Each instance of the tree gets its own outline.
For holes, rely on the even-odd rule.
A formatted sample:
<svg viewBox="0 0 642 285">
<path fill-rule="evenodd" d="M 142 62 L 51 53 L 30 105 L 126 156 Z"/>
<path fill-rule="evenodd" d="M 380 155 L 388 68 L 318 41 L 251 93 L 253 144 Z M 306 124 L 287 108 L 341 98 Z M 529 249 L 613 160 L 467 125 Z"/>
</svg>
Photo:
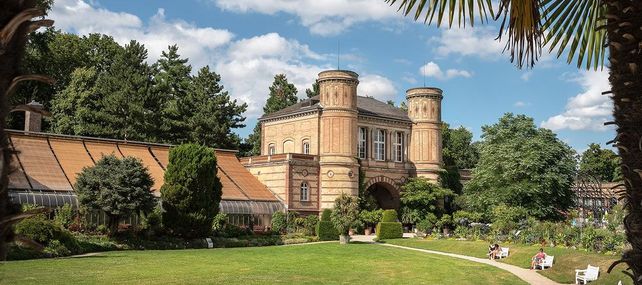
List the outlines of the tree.
<svg viewBox="0 0 642 285">
<path fill-rule="evenodd" d="M 459 169 L 469 169 L 474 168 L 479 158 L 479 152 L 472 140 L 473 134 L 468 130 L 462 126 L 455 129 L 450 128 L 448 124 L 444 123 L 442 126 L 442 152 L 444 164 L 447 166 L 453 166 Z"/>
<path fill-rule="evenodd" d="M 274 81 L 271 87 L 269 87 L 270 93 L 265 105 L 263 108 L 264 115 L 267 115 L 297 103 L 297 90 L 295 86 L 289 82 L 284 74 L 278 74 L 274 76 Z M 252 134 L 250 134 L 245 143 L 251 144 L 252 148 L 251 155 L 260 155 L 261 139 L 261 128 L 260 123 L 257 123 Z"/>
<path fill-rule="evenodd" d="M 345 244 L 349 242 L 349 238 L 348 233 L 351 227 L 355 226 L 355 224 L 358 220 L 359 216 L 359 212 L 358 199 L 355 197 L 342 192 L 339 197 L 336 198 L 334 208 L 331 213 L 331 220 L 334 226 L 338 231 L 341 237 L 341 244 Z"/>
<path fill-rule="evenodd" d="M 242 115 L 247 110 L 247 104 L 243 103 L 239 104 L 236 99 L 232 100 L 228 94 L 220 83 L 221 77 L 217 73 L 213 72 L 207 66 L 200 69 L 197 76 L 193 77 L 184 105 L 187 105 L 193 111 L 188 120 L 189 134 L 189 141 L 216 148 L 238 149 L 240 144 L 240 138 L 232 132 L 232 129 L 243 128 L 245 119 Z"/>
<path fill-rule="evenodd" d="M 638 142 L 642 137 L 642 112 L 638 112 L 642 105 L 642 78 L 639 74 L 642 63 L 642 1 L 634 0 L 606 0 L 572 1 L 553 0 L 533 1 L 499 0 L 498 12 L 493 11 L 492 0 L 462 1 L 457 2 L 442 0 L 429 1 L 425 0 L 385 0 L 393 6 L 397 2 L 400 11 L 406 16 L 412 14 L 415 20 L 422 18 L 429 24 L 435 19 L 438 26 L 446 19 L 450 28 L 456 18 L 459 26 L 465 25 L 467 21 L 473 26 L 477 14 L 482 22 L 488 22 L 488 15 L 494 16 L 493 20 L 501 20 L 498 39 L 507 36 L 506 48 L 511 54 L 511 61 L 516 62 L 518 67 L 533 66 L 541 53 L 541 49 L 547 45 L 550 53 L 557 48 L 557 58 L 566 52 L 568 62 L 576 61 L 579 69 L 583 64 L 588 69 L 601 67 L 606 57 L 609 61 L 609 78 L 612 88 L 604 92 L 612 98 L 614 105 L 614 121 L 608 123 L 616 125 L 617 136 L 613 139 L 621 159 L 621 170 L 625 187 L 627 218 L 625 224 L 627 231 L 627 238 L 631 245 L 631 249 L 624 252 L 621 260 L 612 265 L 608 272 L 618 263 L 623 262 L 629 264 L 635 284 L 642 284 L 642 236 L 638 234 L 642 229 L 642 222 L 631 222 L 642 220 L 642 176 L 639 172 L 642 168 L 642 145 Z"/>
<path fill-rule="evenodd" d="M 222 186 L 217 175 L 216 157 L 213 150 L 206 147 L 194 144 L 184 144 L 170 149 L 169 163 L 164 176 L 164 184 L 161 189 L 163 211 L 162 216 L 163 225 L 175 235 L 192 238 L 207 236 L 211 230 L 212 222 L 219 211 L 219 205 L 222 193 Z"/>
<path fill-rule="evenodd" d="M 601 181 L 615 181 L 618 176 L 618 170 L 620 162 L 619 157 L 612 151 L 608 149 L 601 149 L 599 144 L 591 143 L 586 151 L 583 152 L 580 158 L 579 171 L 593 176 L 597 178 Z"/>
<path fill-rule="evenodd" d="M 400 209 L 402 223 L 408 223 L 415 224 L 426 218 L 429 213 L 440 216 L 444 213 L 443 203 L 445 198 L 455 196 L 452 190 L 440 187 L 437 185 L 424 178 L 412 178 L 405 184 L 401 188 L 400 200 L 401 204 Z"/>
<path fill-rule="evenodd" d="M 93 111 L 100 107 L 99 103 L 100 99 L 97 95 L 95 83 L 96 83 L 97 75 L 95 68 L 86 68 L 82 67 L 77 69 L 72 73 L 70 82 L 68 86 L 55 96 L 51 102 L 52 117 L 51 118 L 51 130 L 55 133 L 72 135 L 76 135 L 84 132 L 83 129 L 95 122 L 91 122 L 95 119 L 92 115 Z M 89 116 L 84 116 L 86 112 L 90 112 Z"/>
<path fill-rule="evenodd" d="M 311 98 L 319 95 L 319 84 L 316 82 L 314 82 L 311 89 L 309 89 L 309 88 L 305 90 L 307 98 Z"/>
<path fill-rule="evenodd" d="M 120 159 L 113 155 L 103 156 L 94 166 L 86 167 L 79 173 L 74 187 L 80 204 L 87 209 L 104 211 L 109 220 L 108 225 L 110 235 L 114 235 L 117 231 L 119 222 L 122 218 L 134 214 L 147 214 L 153 210 L 155 203 L 151 188 L 155 184 L 147 169 L 140 160 L 134 157 L 127 157 Z"/>
<path fill-rule="evenodd" d="M 168 51 L 163 51 L 160 58 L 156 64 L 158 69 L 157 73 L 154 77 L 154 93 L 159 100 L 160 110 L 157 115 L 161 123 L 159 133 L 160 140 L 168 143 L 179 144 L 189 142 L 190 133 L 191 129 L 186 118 L 195 112 L 192 102 L 186 97 L 191 84 L 191 66 L 187 64 L 188 60 L 180 58 L 177 45 L 168 46 Z"/>
<path fill-rule="evenodd" d="M 570 147 L 560 140 L 550 130 L 536 127 L 532 119 L 523 115 L 514 115 L 508 112 L 494 125 L 481 127 L 483 131 L 479 162 L 473 172 L 473 178 L 464 187 L 464 207 L 468 210 L 486 213 L 489 218 L 491 209 L 502 203 L 512 207 L 522 207 L 528 210 L 529 214 L 540 219 L 561 219 L 563 214 L 572 204 L 573 193 L 571 187 L 575 173 L 575 153 Z"/>
</svg>

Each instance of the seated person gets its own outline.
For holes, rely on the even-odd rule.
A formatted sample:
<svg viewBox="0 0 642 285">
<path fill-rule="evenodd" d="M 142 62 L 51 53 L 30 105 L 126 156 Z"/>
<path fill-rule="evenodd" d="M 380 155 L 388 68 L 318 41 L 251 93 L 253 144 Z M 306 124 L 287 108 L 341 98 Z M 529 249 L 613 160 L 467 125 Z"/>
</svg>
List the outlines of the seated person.
<svg viewBox="0 0 642 285">
<path fill-rule="evenodd" d="M 531 270 L 535 268 L 535 266 L 541 264 L 546 257 L 546 255 L 544 252 L 543 248 L 540 248 L 539 252 L 535 255 L 532 258 L 531 266 Z"/>
<path fill-rule="evenodd" d="M 498 253 L 500 252 L 501 248 L 497 243 L 496 243 L 489 246 L 489 254 L 488 254 L 490 259 L 493 260 L 496 258 Z"/>
</svg>

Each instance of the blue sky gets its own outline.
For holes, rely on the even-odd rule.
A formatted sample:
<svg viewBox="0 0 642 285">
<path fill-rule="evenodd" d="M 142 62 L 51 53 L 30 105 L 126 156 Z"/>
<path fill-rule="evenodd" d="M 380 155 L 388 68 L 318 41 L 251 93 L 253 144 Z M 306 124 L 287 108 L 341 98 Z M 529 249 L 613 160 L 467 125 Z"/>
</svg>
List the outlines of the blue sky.
<svg viewBox="0 0 642 285">
<path fill-rule="evenodd" d="M 109 34 L 123 45 L 133 38 L 145 44 L 153 62 L 169 44 L 178 44 L 180 53 L 189 59 L 195 69 L 208 65 L 221 75 L 223 83 L 233 98 L 248 103 L 247 128 L 237 131 L 243 138 L 250 132 L 260 114 L 275 73 L 285 73 L 298 88 L 300 97 L 306 96 L 303 91 L 311 85 L 319 71 L 337 68 L 337 46 L 340 41 L 340 67 L 360 73 L 359 93 L 383 100 L 403 101 L 406 89 L 425 85 L 444 89 L 442 120 L 454 126 L 463 125 L 479 137 L 483 125 L 493 124 L 506 112 L 525 114 L 534 118 L 537 125 L 550 128 L 578 151 L 583 151 L 591 141 L 603 144 L 614 136 L 614 130 L 603 126 L 604 121 L 609 120 L 612 104 L 601 92 L 609 88 L 606 71 L 594 72 L 579 71 L 564 60 L 546 54 L 533 70 L 518 70 L 509 60 L 509 54 L 502 54 L 503 44 L 495 41 L 497 26 L 492 23 L 486 26 L 477 25 L 472 29 L 448 29 L 420 24 L 404 18 L 381 0 L 201 0 L 183 1 L 119 0 L 107 1 L 57 0 L 49 18 L 56 20 L 56 27 L 68 32 L 86 34 L 95 32 Z"/>
</svg>

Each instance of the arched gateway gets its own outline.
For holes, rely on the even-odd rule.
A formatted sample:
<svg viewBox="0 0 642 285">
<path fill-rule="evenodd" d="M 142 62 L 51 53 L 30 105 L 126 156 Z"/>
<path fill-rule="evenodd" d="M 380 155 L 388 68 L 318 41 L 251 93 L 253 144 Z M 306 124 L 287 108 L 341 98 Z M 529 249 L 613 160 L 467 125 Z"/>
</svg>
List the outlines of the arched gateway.
<svg viewBox="0 0 642 285">
<path fill-rule="evenodd" d="M 366 183 L 364 187 L 366 190 L 366 195 L 372 196 L 376 201 L 379 207 L 383 209 L 398 209 L 400 205 L 400 189 L 398 183 L 392 179 L 388 177 L 384 176 L 378 176 L 369 179 Z"/>
</svg>

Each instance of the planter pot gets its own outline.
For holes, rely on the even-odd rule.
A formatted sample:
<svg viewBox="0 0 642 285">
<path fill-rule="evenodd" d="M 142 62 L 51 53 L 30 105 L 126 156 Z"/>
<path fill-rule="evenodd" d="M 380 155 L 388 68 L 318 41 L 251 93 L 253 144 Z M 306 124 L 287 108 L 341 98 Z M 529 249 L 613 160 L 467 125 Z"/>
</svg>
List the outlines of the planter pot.
<svg viewBox="0 0 642 285">
<path fill-rule="evenodd" d="M 366 229 L 365 227 L 364 233 L 365 231 L 365 235 L 371 235 L 372 233 L 372 229 L 371 227 L 367 227 Z"/>
<path fill-rule="evenodd" d="M 350 236 L 348 235 L 340 235 L 340 244 L 348 244 L 350 239 Z"/>
</svg>

